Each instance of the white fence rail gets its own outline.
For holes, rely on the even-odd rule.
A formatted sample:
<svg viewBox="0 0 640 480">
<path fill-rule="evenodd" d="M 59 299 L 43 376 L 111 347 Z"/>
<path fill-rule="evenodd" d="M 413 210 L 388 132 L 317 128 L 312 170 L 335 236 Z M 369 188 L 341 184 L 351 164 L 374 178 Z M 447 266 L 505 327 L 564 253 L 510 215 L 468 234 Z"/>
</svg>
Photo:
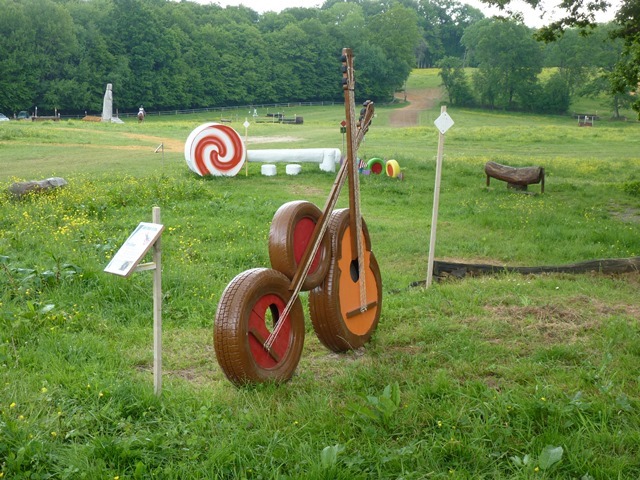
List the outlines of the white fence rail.
<svg viewBox="0 0 640 480">
<path fill-rule="evenodd" d="M 204 113 L 213 112 L 211 113 L 219 112 L 221 117 L 225 114 L 230 115 L 234 115 L 238 118 L 222 118 L 230 121 L 236 121 L 240 118 L 251 117 L 255 109 L 262 116 L 268 113 L 273 113 L 282 108 L 306 107 L 342 105 L 342 102 L 328 101 L 322 101 L 318 102 L 298 102 L 244 105 L 238 106 L 207 107 L 192 109 L 181 109 L 150 111 L 146 111 L 146 116 L 163 116 Z M 129 112 L 119 112 L 113 115 L 122 118 L 137 117 L 138 110 Z M 82 119 L 85 115 L 80 114 L 74 115 L 60 115 L 60 118 L 67 119 Z M 100 115 L 100 113 L 91 113 L 87 112 L 86 115 Z"/>
</svg>

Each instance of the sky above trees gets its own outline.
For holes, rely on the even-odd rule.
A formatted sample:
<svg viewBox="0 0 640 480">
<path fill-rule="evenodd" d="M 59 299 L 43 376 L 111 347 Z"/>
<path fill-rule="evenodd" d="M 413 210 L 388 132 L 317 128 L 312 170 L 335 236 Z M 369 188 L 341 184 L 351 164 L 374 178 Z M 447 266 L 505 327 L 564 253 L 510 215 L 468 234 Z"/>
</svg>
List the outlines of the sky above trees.
<svg viewBox="0 0 640 480">
<path fill-rule="evenodd" d="M 263 0 L 195 0 L 199 3 L 207 4 L 216 3 L 222 6 L 237 6 L 241 4 L 251 9 L 260 13 L 267 11 L 274 11 L 279 12 L 287 8 L 299 7 L 308 8 L 319 8 L 324 3 L 323 0 L 271 0 L 267 1 Z M 559 18 L 560 14 L 554 14 L 554 6 L 561 2 L 558 0 L 542 0 L 541 4 L 546 12 L 542 19 L 541 17 L 543 10 L 537 11 L 533 9 L 523 1 L 517 0 L 512 0 L 509 7 L 514 11 L 522 13 L 524 21 L 527 26 L 537 28 Z M 487 16 L 500 15 L 501 13 L 498 8 L 488 6 L 479 0 L 459 0 L 463 3 L 466 3 L 481 10 Z M 597 20 L 600 22 L 607 22 L 612 20 L 620 4 L 620 0 L 610 0 L 612 6 L 607 13 L 598 13 Z"/>
<path fill-rule="evenodd" d="M 279 12 L 287 8 L 299 7 L 306 8 L 319 8 L 323 2 L 322 0 L 271 0 L 267 1 L 261 0 L 195 0 L 199 3 L 206 4 L 216 3 L 222 6 L 234 6 L 243 5 L 261 13 L 268 11 L 274 11 Z"/>
</svg>

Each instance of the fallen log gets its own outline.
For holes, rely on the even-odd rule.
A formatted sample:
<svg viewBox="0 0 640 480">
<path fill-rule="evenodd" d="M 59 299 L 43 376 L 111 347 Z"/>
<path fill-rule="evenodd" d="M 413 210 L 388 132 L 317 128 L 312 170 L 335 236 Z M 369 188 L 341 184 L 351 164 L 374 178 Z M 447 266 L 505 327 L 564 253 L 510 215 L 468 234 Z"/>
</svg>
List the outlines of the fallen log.
<svg viewBox="0 0 640 480">
<path fill-rule="evenodd" d="M 504 181 L 508 183 L 508 188 L 513 188 L 519 190 L 527 190 L 528 185 L 541 183 L 541 193 L 544 193 L 544 168 L 539 166 L 529 167 L 512 167 L 503 165 L 490 161 L 485 164 L 485 172 L 487 177 L 485 185 L 490 186 L 490 178 L 495 178 Z"/>
<path fill-rule="evenodd" d="M 467 276 L 475 276 L 505 273 L 535 274 L 546 273 L 569 273 L 573 274 L 588 273 L 613 274 L 636 272 L 640 272 L 640 257 L 632 257 L 628 258 L 601 259 L 569 264 L 550 266 L 516 267 L 456 262 L 434 261 L 433 275 L 435 280 L 441 280 L 448 277 L 463 278 Z M 411 287 L 425 285 L 425 280 L 411 283 Z"/>
</svg>

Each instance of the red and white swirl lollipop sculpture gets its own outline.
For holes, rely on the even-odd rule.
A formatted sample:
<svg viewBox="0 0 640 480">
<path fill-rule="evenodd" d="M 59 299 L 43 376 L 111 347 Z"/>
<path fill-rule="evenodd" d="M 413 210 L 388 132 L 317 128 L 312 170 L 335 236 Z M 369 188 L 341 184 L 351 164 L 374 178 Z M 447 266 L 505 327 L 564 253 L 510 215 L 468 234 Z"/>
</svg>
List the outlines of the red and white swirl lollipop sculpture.
<svg viewBox="0 0 640 480">
<path fill-rule="evenodd" d="M 201 176 L 211 175 L 216 176 L 235 176 L 241 169 L 246 159 L 246 148 L 239 134 L 229 126 L 212 122 L 201 125 L 192 131 L 185 143 L 185 159 L 190 169 Z"/>
</svg>

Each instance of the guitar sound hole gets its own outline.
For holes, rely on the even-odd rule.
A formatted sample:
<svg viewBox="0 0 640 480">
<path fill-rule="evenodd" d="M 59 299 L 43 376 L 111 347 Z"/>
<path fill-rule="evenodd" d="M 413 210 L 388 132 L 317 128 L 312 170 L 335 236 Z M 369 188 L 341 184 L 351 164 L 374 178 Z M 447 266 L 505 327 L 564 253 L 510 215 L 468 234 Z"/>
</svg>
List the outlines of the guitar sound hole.
<svg viewBox="0 0 640 480">
<path fill-rule="evenodd" d="M 350 275 L 353 282 L 358 282 L 359 280 L 359 267 L 358 260 L 357 258 L 353 260 L 352 260 L 350 264 Z"/>
</svg>

